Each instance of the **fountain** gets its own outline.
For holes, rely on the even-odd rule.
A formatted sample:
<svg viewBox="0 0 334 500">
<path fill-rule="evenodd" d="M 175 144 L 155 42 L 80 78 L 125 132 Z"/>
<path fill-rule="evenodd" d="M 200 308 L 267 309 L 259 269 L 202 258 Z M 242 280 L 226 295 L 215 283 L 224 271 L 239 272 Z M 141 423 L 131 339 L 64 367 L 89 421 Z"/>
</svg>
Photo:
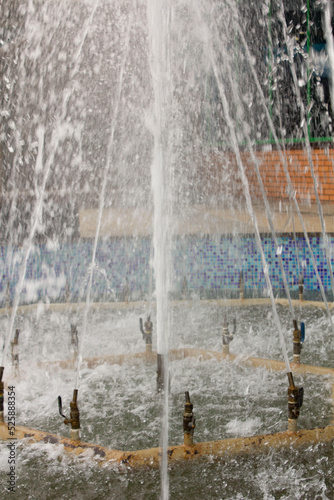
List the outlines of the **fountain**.
<svg viewBox="0 0 334 500">
<path fill-rule="evenodd" d="M 0 492 L 18 498 L 158 498 L 177 498 L 186 493 L 209 498 L 330 498 L 333 494 L 333 396 L 334 350 L 332 313 L 333 287 L 333 171 L 331 81 L 332 58 L 331 3 L 264 0 L 257 5 L 231 0 L 226 2 L 177 0 L 112 2 L 108 0 L 13 0 L 1 6 L 0 62 L 2 83 L 0 162 L 1 170 L 1 301 L 0 430 Z"/>
</svg>

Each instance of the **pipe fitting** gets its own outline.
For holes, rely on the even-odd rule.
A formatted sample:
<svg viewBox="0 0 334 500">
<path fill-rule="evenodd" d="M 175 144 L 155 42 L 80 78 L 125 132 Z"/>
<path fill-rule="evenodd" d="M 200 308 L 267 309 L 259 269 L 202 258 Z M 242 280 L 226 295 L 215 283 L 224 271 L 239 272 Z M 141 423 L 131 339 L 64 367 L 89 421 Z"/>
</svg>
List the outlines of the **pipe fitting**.
<svg viewBox="0 0 334 500">
<path fill-rule="evenodd" d="M 11 343 L 11 352 L 12 366 L 15 366 L 13 367 L 18 368 L 19 362 L 19 338 L 20 330 L 18 329 L 16 329 L 14 339 Z"/>
<path fill-rule="evenodd" d="M 233 340 L 236 329 L 236 321 L 234 318 L 234 327 L 232 335 L 229 331 L 228 324 L 226 316 L 225 315 L 224 320 L 222 332 L 222 337 L 223 351 L 225 354 L 229 354 L 229 345 L 232 340 Z"/>
<path fill-rule="evenodd" d="M 74 389 L 73 395 L 73 399 L 70 403 L 70 417 L 72 428 L 73 430 L 77 430 L 80 429 L 80 419 L 79 410 L 77 404 L 77 400 L 78 390 Z"/>
<path fill-rule="evenodd" d="M 302 301 L 303 301 L 304 283 L 304 278 L 302 274 L 300 274 L 298 282 L 299 292 L 299 300 Z"/>
<path fill-rule="evenodd" d="M 294 432 L 297 430 L 297 422 L 303 402 L 303 398 L 304 392 L 303 388 L 299 388 L 294 385 L 293 375 L 290 371 L 288 374 L 289 385 L 288 390 L 288 430 Z"/>
<path fill-rule="evenodd" d="M 299 330 L 296 320 L 293 320 L 293 324 L 294 328 L 293 333 L 293 362 L 299 364 L 300 362 L 300 356 L 302 348 L 302 343 L 304 342 L 305 336 L 305 325 L 302 321 L 301 323 L 301 327 Z"/>
<path fill-rule="evenodd" d="M 152 342 L 153 324 L 151 320 L 149 315 L 143 326 L 143 322 L 142 318 L 139 318 L 139 324 L 141 333 L 146 344 L 146 346 L 150 345 L 152 351 Z"/>
<path fill-rule="evenodd" d="M 239 280 L 238 288 L 239 292 L 239 297 L 242 301 L 244 298 L 244 292 L 245 288 L 243 275 L 243 271 L 240 271 Z"/>
<path fill-rule="evenodd" d="M 63 413 L 62 406 L 62 401 L 61 396 L 58 396 L 58 403 L 59 413 L 64 419 L 64 425 L 71 425 L 71 439 L 75 440 L 79 440 L 80 438 L 79 432 L 80 428 L 80 417 L 79 410 L 77 404 L 77 400 L 78 390 L 74 389 L 72 402 L 71 400 L 70 405 L 70 416 L 69 420 Z"/>
<path fill-rule="evenodd" d="M 196 425 L 195 421 L 195 417 L 193 413 L 193 405 L 190 400 L 189 392 L 186 390 L 185 395 L 186 401 L 184 410 L 183 419 L 184 441 L 184 445 L 193 445 L 193 438 L 195 426 Z"/>
</svg>

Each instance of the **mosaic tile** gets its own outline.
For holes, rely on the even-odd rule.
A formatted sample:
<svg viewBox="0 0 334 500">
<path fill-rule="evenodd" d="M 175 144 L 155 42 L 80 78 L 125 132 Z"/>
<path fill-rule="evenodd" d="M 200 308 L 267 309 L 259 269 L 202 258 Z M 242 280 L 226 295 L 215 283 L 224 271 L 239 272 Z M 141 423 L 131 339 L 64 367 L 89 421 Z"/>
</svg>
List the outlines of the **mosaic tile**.
<svg viewBox="0 0 334 500">
<path fill-rule="evenodd" d="M 247 236 L 234 239 L 228 238 L 193 237 L 176 239 L 173 243 L 172 267 L 172 287 L 174 292 L 181 291 L 184 278 L 186 278 L 188 288 L 195 292 L 213 289 L 218 290 L 236 290 L 242 269 L 246 290 L 259 289 L 267 289 L 261 259 L 254 238 Z M 53 298 L 55 293 L 54 289 L 58 287 L 60 301 L 64 297 L 65 285 L 67 279 L 73 297 L 78 300 L 84 300 L 91 266 L 93 247 L 93 241 L 83 241 L 71 244 L 62 244 L 55 250 L 48 249 L 43 246 L 33 248 L 27 262 L 25 281 L 20 300 L 24 303 L 32 300 L 27 291 L 27 284 L 35 283 L 35 296 L 46 298 L 52 289 Z M 127 287 L 132 294 L 148 293 L 149 281 L 150 239 L 146 238 L 118 238 L 114 240 L 100 242 L 97 248 L 93 278 L 92 299 L 97 300 L 109 295 L 110 300 L 122 294 Z M 304 238 L 299 238 L 295 241 L 288 237 L 282 237 L 279 242 L 283 247 L 282 258 L 284 270 L 291 290 L 298 290 L 299 273 L 303 273 L 305 290 L 319 290 L 320 288 L 312 262 L 312 258 Z M 2 277 L 0 287 L 0 303 L 4 305 L 6 298 L 7 282 L 9 282 L 12 300 L 23 264 L 23 249 L 14 249 L 12 259 L 8 259 L 8 249 L 1 246 L 0 271 Z M 273 241 L 267 236 L 262 243 L 273 289 L 283 289 L 281 270 Z M 320 237 L 311 237 L 310 244 L 322 283 L 326 292 L 331 286 L 324 246 Z M 332 250 L 334 244 L 334 238 L 329 236 L 329 245 Z"/>
</svg>

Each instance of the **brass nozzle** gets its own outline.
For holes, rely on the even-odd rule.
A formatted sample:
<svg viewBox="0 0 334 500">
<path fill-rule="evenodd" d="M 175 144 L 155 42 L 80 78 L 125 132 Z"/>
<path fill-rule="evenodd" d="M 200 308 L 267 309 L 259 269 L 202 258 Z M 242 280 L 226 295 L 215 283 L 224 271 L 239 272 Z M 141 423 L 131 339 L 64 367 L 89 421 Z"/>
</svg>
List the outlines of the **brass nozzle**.
<svg viewBox="0 0 334 500">
<path fill-rule="evenodd" d="M 288 392 L 288 420 L 296 420 L 299 416 L 301 407 L 303 403 L 303 388 L 299 388 L 294 385 L 293 375 L 290 371 L 288 374 L 289 383 Z"/>
<path fill-rule="evenodd" d="M 302 341 L 301 331 L 298 327 L 297 325 L 297 321 L 295 320 L 293 320 L 293 324 L 294 328 L 293 333 L 293 355 L 297 357 L 298 360 L 301 353 L 302 346 L 301 339 Z"/>
<path fill-rule="evenodd" d="M 146 345 L 152 345 L 152 340 L 153 324 L 150 318 L 150 316 L 148 316 L 143 327 L 143 322 L 141 317 L 139 320 L 140 330 L 145 341 Z"/>
<path fill-rule="evenodd" d="M 228 324 L 226 316 L 225 315 L 224 320 L 222 332 L 222 336 L 223 346 L 229 345 L 229 343 L 233 340 L 234 336 L 229 331 Z"/>
<path fill-rule="evenodd" d="M 16 329 L 15 334 L 14 340 L 13 342 L 14 344 L 18 344 L 19 337 L 20 331 L 20 329 Z"/>
<path fill-rule="evenodd" d="M 302 275 L 299 276 L 298 284 L 299 292 L 299 296 L 300 300 L 303 300 L 304 283 L 304 281 L 303 275 Z"/>
<path fill-rule="evenodd" d="M 151 320 L 150 321 L 150 316 L 148 316 L 148 317 L 144 324 L 145 332 L 148 334 L 152 334 L 153 328 L 153 324 Z"/>
<path fill-rule="evenodd" d="M 195 426 L 195 417 L 193 413 L 193 405 L 190 400 L 189 392 L 187 391 L 186 390 L 185 395 L 186 401 L 184 410 L 183 419 L 184 440 L 184 444 L 188 445 L 193 444 L 193 437 Z"/>
<path fill-rule="evenodd" d="M 244 294 L 245 287 L 243 275 L 243 271 L 240 271 L 239 281 L 238 286 L 240 297 L 241 298 L 243 298 Z"/>
<path fill-rule="evenodd" d="M 73 395 L 73 399 L 70 403 L 70 416 L 69 420 L 63 413 L 62 406 L 62 401 L 61 396 L 58 396 L 58 401 L 59 413 L 64 419 L 64 424 L 66 425 L 71 424 L 71 426 L 72 430 L 76 430 L 80 429 L 80 421 L 79 410 L 77 404 L 77 400 L 78 390 L 74 389 Z"/>
<path fill-rule="evenodd" d="M 79 410 L 77 404 L 77 400 L 78 390 L 74 388 L 73 399 L 70 403 L 70 420 L 72 429 L 80 429 L 80 419 Z"/>
<path fill-rule="evenodd" d="M 11 343 L 11 349 L 12 365 L 16 367 L 18 367 L 19 361 L 19 355 L 18 351 L 19 339 L 20 329 L 16 329 L 14 339 Z"/>
</svg>

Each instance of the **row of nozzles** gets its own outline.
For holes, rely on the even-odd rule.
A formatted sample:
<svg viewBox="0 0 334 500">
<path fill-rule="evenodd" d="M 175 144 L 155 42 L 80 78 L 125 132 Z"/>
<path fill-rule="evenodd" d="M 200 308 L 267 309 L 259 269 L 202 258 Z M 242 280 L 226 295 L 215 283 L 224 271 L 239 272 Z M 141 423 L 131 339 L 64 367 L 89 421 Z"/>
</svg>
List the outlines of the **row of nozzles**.
<svg viewBox="0 0 334 500">
<path fill-rule="evenodd" d="M 299 364 L 302 345 L 305 339 L 305 323 L 303 322 L 300 323 L 300 330 L 298 327 L 297 321 L 295 318 L 293 321 L 293 362 Z M 233 333 L 229 333 L 228 323 L 225 315 L 223 326 L 222 335 L 223 351 L 225 354 L 229 354 L 229 344 L 233 339 L 236 332 L 236 319 L 233 320 Z"/>
<path fill-rule="evenodd" d="M 288 376 L 289 385 L 288 390 L 288 430 L 296 431 L 297 427 L 297 421 L 303 401 L 303 388 L 299 388 L 295 386 L 292 373 L 289 371 Z M 195 427 L 195 418 L 192 411 L 194 406 L 190 403 L 189 394 L 190 393 L 186 392 L 186 403 L 184 417 L 184 426 L 185 444 L 193 444 L 193 435 Z M 300 363 L 300 354 L 303 342 L 305 338 L 305 325 L 301 322 L 301 329 L 298 328 L 296 319 L 293 321 L 294 329 L 293 333 L 294 351 L 294 363 Z M 146 347 L 149 347 L 148 351 L 152 353 L 152 342 L 153 324 L 149 315 L 144 325 L 141 317 L 139 321 L 140 330 L 146 343 Z M 227 318 L 225 315 L 222 334 L 223 340 L 223 353 L 229 354 L 229 344 L 233 339 L 236 332 L 236 319 L 233 320 L 233 333 L 229 333 Z M 164 391 L 164 356 L 157 354 L 158 367 L 157 372 L 157 386 L 158 392 Z"/>
<path fill-rule="evenodd" d="M 303 389 L 299 389 L 294 385 L 292 373 L 288 373 L 289 381 L 288 397 L 289 399 L 289 426 L 290 430 L 295 430 L 296 422 L 303 399 Z M 79 439 L 80 419 L 77 404 L 77 398 L 78 390 L 74 388 L 73 399 L 70 405 L 70 419 L 63 414 L 61 396 L 58 397 L 59 414 L 64 418 L 64 424 L 71 424 L 71 435 L 72 439 Z M 294 344 L 294 362 L 300 363 L 300 354 L 303 342 L 305 338 L 305 326 L 303 322 L 299 330 L 296 319 L 294 322 L 293 340 Z M 149 315 L 144 324 L 141 317 L 139 321 L 140 329 L 149 352 L 152 352 L 152 342 L 153 324 Z M 223 353 L 229 353 L 229 343 L 233 340 L 236 329 L 236 320 L 233 321 L 233 334 L 229 332 L 227 319 L 225 315 L 223 327 Z M 195 427 L 195 420 L 193 419 L 192 408 L 188 393 L 186 393 L 186 401 L 185 418 L 189 420 L 188 427 L 190 420 L 193 424 L 192 431 L 185 430 L 186 440 L 188 445 L 192 439 L 193 431 Z M 158 393 L 164 390 L 164 360 L 163 356 L 158 355 L 157 383 Z M 19 359 L 18 344 L 20 330 L 17 328 L 12 345 L 12 363 L 15 368 L 18 368 Z M 78 333 L 76 325 L 71 325 L 71 344 L 76 356 L 78 352 Z M 2 380 L 4 368 L 0 366 L 0 421 L 3 421 L 3 401 L 4 385 Z"/>
<path fill-rule="evenodd" d="M 297 429 L 297 421 L 303 401 L 303 388 L 295 387 L 292 372 L 288 373 L 289 386 L 288 389 L 288 430 L 295 432 Z M 78 390 L 74 389 L 72 401 L 70 403 L 70 418 L 66 417 L 63 412 L 61 395 L 58 398 L 58 405 L 59 413 L 64 419 L 64 424 L 71 425 L 71 439 L 76 441 L 80 440 L 80 417 L 77 402 Z M 193 439 L 196 423 L 193 411 L 193 405 L 190 400 L 189 391 L 185 392 L 186 401 L 184 409 L 183 420 L 184 444 L 187 445 L 193 445 Z M 4 368 L 0 366 L 0 422 L 4 422 L 4 387 L 3 376 Z"/>
<path fill-rule="evenodd" d="M 245 288 L 245 284 L 244 280 L 243 271 L 240 271 L 238 287 L 239 295 L 239 299 L 244 299 Z M 122 298 L 123 302 L 129 302 L 130 293 L 130 289 L 127 278 L 123 289 Z M 302 274 L 300 274 L 298 282 L 299 294 L 299 298 L 302 302 L 303 299 L 304 287 L 304 279 Z M 10 284 L 8 281 L 5 298 L 7 308 L 11 307 L 12 300 L 11 299 Z M 70 302 L 70 296 L 71 298 L 70 289 L 70 285 L 67 279 L 65 289 L 65 300 L 67 303 Z M 184 277 L 182 283 L 182 294 L 184 298 L 187 293 L 188 289 L 188 285 L 186 277 Z"/>
<path fill-rule="evenodd" d="M 245 286 L 243 274 L 243 271 L 241 271 L 240 274 L 238 287 L 239 295 L 240 299 L 244 299 Z M 299 277 L 298 282 L 299 300 L 303 302 L 304 286 L 304 278 L 302 274 L 300 274 Z"/>
<path fill-rule="evenodd" d="M 297 432 L 297 422 L 303 402 L 304 389 L 295 386 L 292 373 L 288 372 L 288 379 L 289 383 L 288 390 L 288 430 L 292 432 Z M 196 422 L 193 410 L 193 405 L 190 401 L 189 392 L 185 392 L 186 400 L 183 418 L 184 444 L 187 445 L 193 445 L 194 443 L 193 439 Z"/>
<path fill-rule="evenodd" d="M 305 339 L 305 323 L 301 322 L 299 330 L 297 324 L 297 320 L 293 320 L 293 361 L 296 363 L 300 363 L 300 356 L 303 343 Z M 150 314 L 144 324 L 142 318 L 139 319 L 139 324 L 142 335 L 146 345 L 146 352 L 152 352 L 152 343 L 153 325 Z M 229 330 L 229 325 L 225 314 L 222 332 L 222 341 L 223 351 L 225 354 L 229 354 L 229 344 L 233 339 L 236 332 L 236 318 L 233 319 L 233 330 L 232 334 Z"/>
<path fill-rule="evenodd" d="M 60 415 L 64 418 L 64 422 L 66 425 L 71 424 L 71 439 L 76 440 L 80 440 L 79 430 L 80 432 L 80 419 L 79 412 L 77 404 L 77 400 L 78 390 L 74 388 L 73 398 L 70 404 L 70 418 L 68 418 L 63 414 L 62 405 L 62 401 L 60 395 L 58 398 L 58 403 L 59 411 Z M 3 382 L 4 367 L 0 367 L 0 423 L 4 421 L 4 380 Z"/>
<path fill-rule="evenodd" d="M 245 284 L 244 280 L 243 271 L 240 271 L 238 287 L 239 294 L 239 298 L 242 300 L 244 299 L 245 289 Z M 304 285 L 304 278 L 302 274 L 299 275 L 298 284 L 299 296 L 299 300 L 303 301 Z M 184 277 L 182 283 L 182 293 L 183 297 L 185 297 L 188 291 L 188 285 L 186 277 Z"/>
<path fill-rule="evenodd" d="M 297 421 L 303 401 L 303 388 L 299 388 L 295 386 L 292 373 L 288 373 L 289 386 L 288 389 L 288 430 L 293 431 L 297 431 Z M 61 395 L 58 398 L 58 405 L 59 413 L 64 419 L 64 423 L 71 426 L 71 439 L 76 440 L 80 440 L 80 417 L 77 402 L 78 390 L 74 389 L 72 401 L 70 403 L 70 418 L 66 417 L 63 412 Z M 192 445 L 195 426 L 195 417 L 193 413 L 193 406 L 190 400 L 189 393 L 185 392 L 186 400 L 183 418 L 184 442 L 185 445 Z M 4 389 L 3 376 L 4 368 L 0 366 L 0 422 L 4 420 Z M 163 380 L 164 366 L 163 364 L 164 358 L 158 355 L 158 391 L 159 389 L 159 376 L 160 378 L 160 391 L 164 390 Z M 152 334 L 153 326 L 149 319 L 146 326 Z M 225 324 L 225 333 L 229 338 L 233 337 L 226 332 L 227 327 Z M 143 326 L 141 321 L 139 326 Z"/>
</svg>

